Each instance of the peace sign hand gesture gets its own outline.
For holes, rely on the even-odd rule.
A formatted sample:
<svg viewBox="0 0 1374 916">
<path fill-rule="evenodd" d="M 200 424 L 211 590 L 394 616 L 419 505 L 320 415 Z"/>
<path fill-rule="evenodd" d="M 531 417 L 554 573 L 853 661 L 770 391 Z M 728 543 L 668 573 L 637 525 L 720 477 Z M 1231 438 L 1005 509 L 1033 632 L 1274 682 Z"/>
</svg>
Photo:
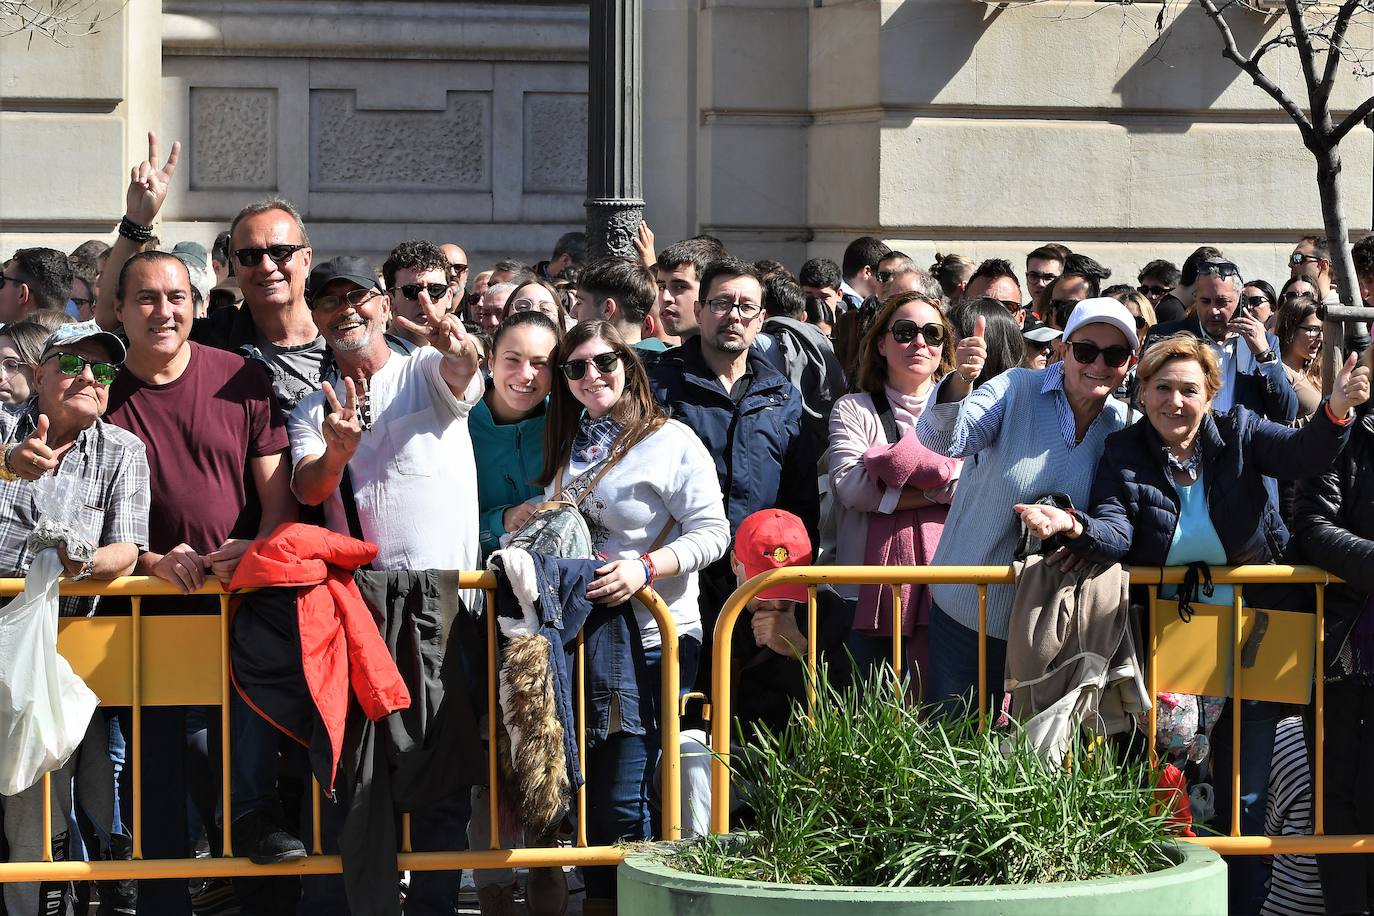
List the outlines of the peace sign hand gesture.
<svg viewBox="0 0 1374 916">
<path fill-rule="evenodd" d="M 352 377 L 344 377 L 345 403 L 341 406 L 330 384 L 326 382 L 322 386 L 328 412 L 324 420 L 323 429 L 327 452 L 334 452 L 341 467 L 346 464 L 356 452 L 361 439 L 362 427 L 359 414 L 357 390 Z"/>
<path fill-rule="evenodd" d="M 176 170 L 181 147 L 179 142 L 174 142 L 165 164 L 159 167 L 160 149 L 156 133 L 149 131 L 148 138 L 149 151 L 148 159 L 131 169 L 131 179 L 126 198 L 126 214 L 131 221 L 139 225 L 148 226 L 153 224 L 166 198 L 171 180 Z"/>
</svg>

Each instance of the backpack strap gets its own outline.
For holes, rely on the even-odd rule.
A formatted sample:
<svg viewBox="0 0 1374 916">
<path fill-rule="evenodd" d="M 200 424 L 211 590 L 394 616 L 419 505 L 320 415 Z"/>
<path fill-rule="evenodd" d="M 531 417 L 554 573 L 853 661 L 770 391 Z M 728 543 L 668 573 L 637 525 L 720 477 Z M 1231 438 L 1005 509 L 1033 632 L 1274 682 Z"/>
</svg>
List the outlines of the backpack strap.
<svg viewBox="0 0 1374 916">
<path fill-rule="evenodd" d="M 901 438 L 892 408 L 884 390 L 880 390 L 871 394 L 877 414 L 889 444 L 896 444 Z"/>
</svg>

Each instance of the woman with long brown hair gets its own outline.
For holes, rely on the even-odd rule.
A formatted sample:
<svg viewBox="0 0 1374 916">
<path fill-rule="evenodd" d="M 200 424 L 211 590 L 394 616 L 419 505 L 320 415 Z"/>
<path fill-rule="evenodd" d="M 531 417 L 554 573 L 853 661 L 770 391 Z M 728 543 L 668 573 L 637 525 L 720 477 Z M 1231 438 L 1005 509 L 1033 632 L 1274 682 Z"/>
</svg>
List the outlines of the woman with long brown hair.
<svg viewBox="0 0 1374 916">
<path fill-rule="evenodd" d="M 646 584 L 651 584 L 671 610 L 678 635 L 681 684 L 692 684 L 702 639 L 696 572 L 724 555 L 731 539 L 714 462 L 696 435 L 682 423 L 667 418 L 651 395 L 647 375 L 635 352 L 609 322 L 597 320 L 576 323 L 555 350 L 556 379 L 551 394 L 541 478 L 547 496 L 579 500 L 596 555 L 606 558 L 586 592 L 595 604 L 621 606 Z M 647 839 L 651 833 L 649 794 L 657 758 L 659 715 L 677 715 L 677 710 L 657 710 L 661 667 L 661 640 L 657 624 L 645 608 L 635 605 L 633 615 L 640 639 L 629 650 L 630 659 L 601 657 L 597 640 L 589 639 L 587 659 L 592 709 L 588 710 L 588 838 L 594 844 Z M 614 897 L 614 869 L 587 869 L 588 901 Z M 632 680 L 622 688 L 596 689 L 618 673 Z"/>
<path fill-rule="evenodd" d="M 836 502 L 838 564 L 921 565 L 931 562 L 947 513 L 961 462 L 934 453 L 916 440 L 914 428 L 937 382 L 953 368 L 953 330 L 937 302 L 917 292 L 906 292 L 887 299 L 860 342 L 855 392 L 837 400 L 830 419 L 829 475 Z M 848 647 L 860 665 L 874 666 L 890 655 L 887 648 L 892 632 L 892 600 L 889 588 L 843 586 L 838 588 L 856 609 Z M 902 587 L 902 630 L 919 673 L 927 666 L 926 631 L 930 597 L 923 586 Z"/>
</svg>

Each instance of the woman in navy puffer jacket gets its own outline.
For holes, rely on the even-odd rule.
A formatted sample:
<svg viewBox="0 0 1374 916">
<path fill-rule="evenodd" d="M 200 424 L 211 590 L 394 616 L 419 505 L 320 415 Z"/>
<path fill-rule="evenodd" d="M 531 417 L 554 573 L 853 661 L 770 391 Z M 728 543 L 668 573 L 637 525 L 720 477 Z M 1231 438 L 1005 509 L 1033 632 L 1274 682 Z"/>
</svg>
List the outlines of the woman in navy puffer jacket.
<svg viewBox="0 0 1374 916">
<path fill-rule="evenodd" d="M 1145 566 L 1182 565 L 1200 560 L 1214 566 L 1273 563 L 1285 558 L 1289 536 L 1263 478 L 1298 479 L 1320 474 L 1332 464 L 1346 440 L 1354 409 L 1369 397 L 1369 369 L 1349 360 L 1336 379 L 1331 397 L 1300 431 L 1274 423 L 1239 405 L 1227 414 L 1213 414 L 1211 404 L 1222 383 L 1219 361 L 1208 343 L 1182 333 L 1156 342 L 1143 355 L 1138 374 L 1146 418 L 1108 437 L 1092 486 L 1090 512 L 1066 512 L 1047 506 L 1016 506 L 1031 533 L 1043 539 L 1061 533 L 1072 553 L 1093 562 L 1122 562 Z M 1245 834 L 1263 834 L 1268 774 L 1279 705 L 1245 700 L 1241 713 L 1241 828 Z M 1230 863 L 1230 910 L 1254 914 L 1263 903 L 1268 867 L 1259 857 L 1241 857 Z M 1213 730 L 1217 814 L 1214 823 L 1224 830 L 1230 824 L 1230 703 Z M 1256 607 L 1302 607 L 1302 589 L 1255 586 L 1244 592 Z M 1231 604 L 1231 587 L 1218 586 L 1208 603 Z"/>
</svg>

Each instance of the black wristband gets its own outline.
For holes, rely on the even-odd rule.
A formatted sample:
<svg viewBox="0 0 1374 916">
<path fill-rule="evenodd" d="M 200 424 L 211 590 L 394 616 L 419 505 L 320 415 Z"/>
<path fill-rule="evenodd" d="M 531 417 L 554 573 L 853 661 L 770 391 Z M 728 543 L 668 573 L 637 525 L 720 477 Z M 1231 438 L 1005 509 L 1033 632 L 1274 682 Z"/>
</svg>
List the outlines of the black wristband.
<svg viewBox="0 0 1374 916">
<path fill-rule="evenodd" d="M 153 227 L 141 225 L 134 222 L 126 214 L 121 220 L 118 229 L 118 234 L 123 237 L 139 243 L 147 242 L 153 236 Z"/>
</svg>

